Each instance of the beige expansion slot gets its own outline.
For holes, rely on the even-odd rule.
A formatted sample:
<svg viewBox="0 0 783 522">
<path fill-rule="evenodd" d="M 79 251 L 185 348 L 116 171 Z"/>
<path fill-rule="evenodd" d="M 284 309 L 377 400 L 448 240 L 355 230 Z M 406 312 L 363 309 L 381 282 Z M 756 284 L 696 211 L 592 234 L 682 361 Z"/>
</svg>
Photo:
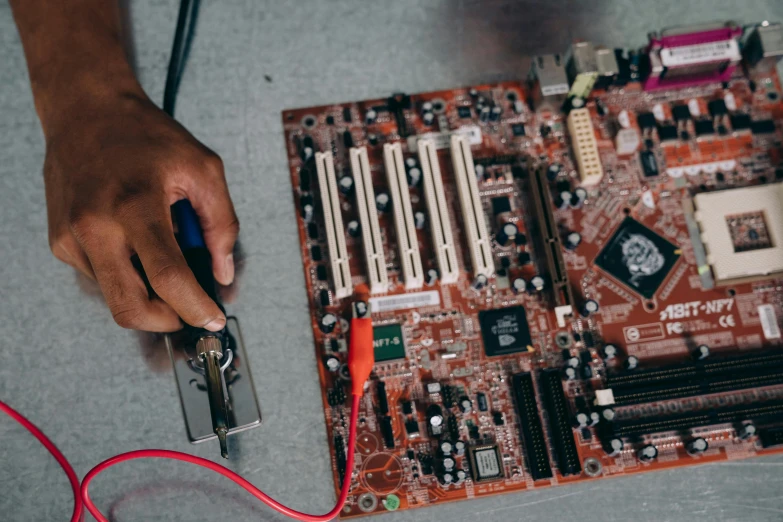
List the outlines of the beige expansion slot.
<svg viewBox="0 0 783 522">
<path fill-rule="evenodd" d="M 316 152 L 315 160 L 324 218 L 324 225 L 326 230 L 328 251 L 332 276 L 334 285 L 335 297 L 339 299 L 349 297 L 353 291 L 347 250 L 345 241 L 344 230 L 339 200 L 332 153 L 328 152 Z"/>
</svg>

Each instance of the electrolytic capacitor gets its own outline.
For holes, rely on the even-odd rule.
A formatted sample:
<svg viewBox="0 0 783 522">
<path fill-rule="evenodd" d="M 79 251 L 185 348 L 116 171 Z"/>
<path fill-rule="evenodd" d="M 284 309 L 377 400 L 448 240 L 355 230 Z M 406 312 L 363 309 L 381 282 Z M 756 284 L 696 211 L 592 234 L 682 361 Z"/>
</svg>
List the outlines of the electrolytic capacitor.
<svg viewBox="0 0 783 522">
<path fill-rule="evenodd" d="M 442 464 L 444 471 L 449 472 L 453 471 L 455 467 L 456 463 L 454 459 L 451 457 L 444 457 L 442 461 Z"/>
<path fill-rule="evenodd" d="M 326 367 L 330 372 L 334 373 L 338 371 L 340 367 L 340 361 L 337 357 L 333 356 L 328 356 L 325 362 Z"/>
<path fill-rule="evenodd" d="M 442 433 L 442 428 L 444 421 L 442 410 L 440 406 L 436 404 L 432 404 L 426 409 L 427 422 L 430 429 L 434 434 L 438 434 Z"/>
<path fill-rule="evenodd" d="M 616 416 L 616 415 L 615 411 L 611 408 L 604 408 L 606 409 L 602 410 L 601 415 L 606 421 L 613 422 Z"/>
<path fill-rule="evenodd" d="M 619 354 L 619 349 L 613 344 L 605 344 L 602 349 L 602 355 L 605 361 L 614 361 Z"/>
<path fill-rule="evenodd" d="M 464 455 L 466 450 L 466 445 L 464 441 L 459 440 L 454 443 L 453 448 L 453 453 L 457 456 L 462 456 Z"/>
<path fill-rule="evenodd" d="M 555 198 L 555 203 L 557 207 L 561 210 L 565 210 L 570 206 L 572 195 L 571 191 L 561 191 Z"/>
<path fill-rule="evenodd" d="M 525 292 L 527 288 L 528 283 L 525 279 L 520 277 L 513 280 L 512 285 L 512 290 L 515 294 L 519 294 Z"/>
<path fill-rule="evenodd" d="M 412 156 L 410 156 L 405 159 L 405 162 L 406 168 L 413 168 L 417 166 L 418 164 L 416 158 Z"/>
<path fill-rule="evenodd" d="M 339 189 L 341 193 L 345 195 L 349 195 L 352 191 L 354 187 L 354 179 L 350 176 L 344 176 L 339 179 L 338 184 Z"/>
<path fill-rule="evenodd" d="M 427 112 L 422 115 L 422 120 L 425 125 L 429 126 L 433 124 L 434 122 L 434 114 L 431 112 Z"/>
<path fill-rule="evenodd" d="M 347 227 L 347 232 L 349 236 L 355 238 L 359 236 L 360 232 L 360 225 L 358 221 L 353 220 L 348 222 Z"/>
<path fill-rule="evenodd" d="M 308 223 L 312 222 L 314 214 L 314 206 L 310 203 L 306 203 L 302 205 L 302 215 L 304 222 Z"/>
<path fill-rule="evenodd" d="M 370 109 L 366 111 L 365 116 L 365 123 L 368 125 L 375 123 L 375 122 L 377 118 L 377 113 L 374 109 Z"/>
<path fill-rule="evenodd" d="M 609 440 L 604 447 L 605 451 L 611 456 L 619 454 L 622 450 L 624 446 L 624 442 L 619 438 L 616 437 Z"/>
<path fill-rule="evenodd" d="M 416 211 L 414 214 L 414 220 L 415 228 L 418 229 L 422 229 L 425 227 L 426 221 L 426 215 L 424 212 L 420 211 Z"/>
<path fill-rule="evenodd" d="M 547 178 L 551 181 L 552 181 L 557 178 L 562 168 L 561 165 L 554 163 L 556 164 L 551 164 L 547 169 Z"/>
<path fill-rule="evenodd" d="M 590 418 L 587 412 L 578 412 L 574 418 L 575 426 L 578 428 L 584 428 L 590 426 Z"/>
<path fill-rule="evenodd" d="M 453 483 L 453 476 L 451 473 L 447 472 L 440 477 L 440 481 L 442 485 L 447 486 Z"/>
<path fill-rule="evenodd" d="M 709 447 L 708 441 L 702 437 L 698 437 L 690 441 L 686 444 L 686 448 L 689 454 L 694 455 L 702 453 L 706 451 Z"/>
<path fill-rule="evenodd" d="M 421 109 L 422 113 L 431 112 L 432 112 L 433 108 L 433 106 L 432 102 L 426 101 L 421 105 Z"/>
<path fill-rule="evenodd" d="M 637 357 L 632 355 L 629 355 L 626 359 L 625 363 L 624 365 L 627 370 L 633 370 L 637 368 L 639 364 L 639 361 Z"/>
<path fill-rule="evenodd" d="M 579 188 L 574 189 L 572 200 L 572 205 L 576 208 L 581 207 L 588 197 L 588 193 L 586 189 L 582 187 L 577 187 Z M 576 199 L 576 202 L 573 200 Z"/>
<path fill-rule="evenodd" d="M 581 362 L 578 356 L 572 356 L 568 358 L 567 358 L 565 362 L 566 366 L 573 368 L 579 368 Z"/>
<path fill-rule="evenodd" d="M 489 121 L 490 117 L 490 108 L 486 106 L 483 106 L 480 111 L 479 116 L 479 118 L 481 122 L 485 122 Z"/>
<path fill-rule="evenodd" d="M 474 88 L 471 88 L 469 91 L 469 95 L 473 98 L 479 97 L 478 96 L 478 90 Z"/>
<path fill-rule="evenodd" d="M 379 212 L 386 212 L 388 208 L 390 202 L 390 198 L 388 194 L 382 192 L 377 194 L 375 199 L 376 207 Z"/>
<path fill-rule="evenodd" d="M 455 484 L 459 485 L 460 484 L 466 480 L 467 476 L 466 471 L 462 470 L 457 470 L 455 474 L 456 476 L 456 480 Z"/>
<path fill-rule="evenodd" d="M 498 232 L 496 236 L 497 241 L 499 244 L 504 246 L 509 243 L 509 241 L 514 239 L 514 238 L 518 232 L 517 226 L 513 223 L 505 223 Z"/>
<path fill-rule="evenodd" d="M 597 301 L 593 299 L 587 299 L 582 305 L 581 310 L 583 317 L 587 317 L 599 311 L 599 305 Z"/>
<path fill-rule="evenodd" d="M 488 283 L 488 279 L 486 275 L 482 274 L 478 274 L 475 278 L 472 285 L 475 290 L 480 290 L 484 288 Z"/>
<path fill-rule="evenodd" d="M 425 282 L 427 286 L 431 286 L 435 284 L 437 282 L 438 278 L 438 273 L 436 269 L 432 268 L 427 271 Z"/>
<path fill-rule="evenodd" d="M 418 186 L 421 181 L 422 177 L 421 170 L 417 167 L 411 167 L 407 173 L 407 177 L 408 183 L 410 187 L 414 187 Z"/>
<path fill-rule="evenodd" d="M 490 112 L 490 120 L 493 121 L 498 121 L 502 112 L 502 110 L 500 106 L 493 106 Z"/>
<path fill-rule="evenodd" d="M 468 397 L 464 396 L 460 398 L 459 402 L 459 406 L 460 410 L 464 413 L 468 413 L 472 411 L 472 403 L 471 401 Z"/>
<path fill-rule="evenodd" d="M 637 453 L 639 460 L 647 462 L 654 460 L 658 455 L 658 451 L 656 447 L 652 444 L 648 444 L 641 448 Z"/>
<path fill-rule="evenodd" d="M 336 316 L 331 313 L 325 313 L 321 318 L 319 322 L 319 329 L 324 333 L 330 333 L 334 330 L 336 325 L 338 321 Z"/>
<path fill-rule="evenodd" d="M 566 248 L 570 250 L 574 250 L 580 245 L 582 238 L 581 234 L 575 231 L 571 231 L 573 232 L 568 233 L 565 239 L 565 244 Z"/>
<path fill-rule="evenodd" d="M 451 454 L 453 450 L 453 446 L 451 442 L 449 441 L 442 441 L 439 446 L 439 448 L 440 452 L 444 455 L 449 455 Z"/>
<path fill-rule="evenodd" d="M 564 369 L 564 374 L 567 380 L 575 380 L 577 376 L 577 370 L 574 368 L 569 366 Z"/>
<path fill-rule="evenodd" d="M 524 109 L 524 105 L 522 101 L 521 100 L 517 100 L 513 102 L 513 109 L 514 113 L 518 114 L 522 113 Z"/>
<path fill-rule="evenodd" d="M 543 277 L 539 275 L 535 275 L 530 281 L 531 286 L 535 292 L 540 292 L 544 290 L 545 286 L 545 281 Z"/>
<path fill-rule="evenodd" d="M 710 355 L 710 350 L 709 346 L 705 344 L 700 344 L 693 353 L 693 357 L 697 360 L 702 360 L 707 359 Z"/>
<path fill-rule="evenodd" d="M 474 173 L 475 171 L 477 181 L 482 181 L 484 176 L 485 168 L 483 165 L 479 164 L 475 164 L 474 167 Z"/>
<path fill-rule="evenodd" d="M 757 430 L 755 425 L 751 423 L 741 426 L 738 430 L 738 435 L 741 439 L 746 440 L 752 437 L 756 434 Z"/>
</svg>

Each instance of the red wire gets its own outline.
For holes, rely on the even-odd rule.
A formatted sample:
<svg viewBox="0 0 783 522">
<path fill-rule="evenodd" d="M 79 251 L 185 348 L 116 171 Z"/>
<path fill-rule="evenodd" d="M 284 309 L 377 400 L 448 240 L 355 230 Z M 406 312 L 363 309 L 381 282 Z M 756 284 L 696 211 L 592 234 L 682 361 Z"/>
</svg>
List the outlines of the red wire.
<svg viewBox="0 0 783 522">
<path fill-rule="evenodd" d="M 29 420 L 4 402 L 0 400 L 0 409 L 20 424 L 26 429 L 44 446 L 60 465 L 67 476 L 71 485 L 74 497 L 74 505 L 71 522 L 81 522 L 83 519 L 83 507 L 79 487 L 79 480 L 74 470 L 65 457 L 49 438 Z"/>
<path fill-rule="evenodd" d="M 337 504 L 331 511 L 323 515 L 311 515 L 294 510 L 282 504 L 266 494 L 241 476 L 225 467 L 212 461 L 181 452 L 166 450 L 141 450 L 124 453 L 103 461 L 92 469 L 85 477 L 81 486 L 81 497 L 87 510 L 100 522 L 108 522 L 89 497 L 88 489 L 91 480 L 106 469 L 122 462 L 143 458 L 162 458 L 183 461 L 210 469 L 228 478 L 273 509 L 294 519 L 307 522 L 320 522 L 332 520 L 340 513 L 346 501 L 350 488 L 354 457 L 359 407 L 361 395 L 352 395 L 352 402 L 347 455 L 346 471 Z"/>
</svg>

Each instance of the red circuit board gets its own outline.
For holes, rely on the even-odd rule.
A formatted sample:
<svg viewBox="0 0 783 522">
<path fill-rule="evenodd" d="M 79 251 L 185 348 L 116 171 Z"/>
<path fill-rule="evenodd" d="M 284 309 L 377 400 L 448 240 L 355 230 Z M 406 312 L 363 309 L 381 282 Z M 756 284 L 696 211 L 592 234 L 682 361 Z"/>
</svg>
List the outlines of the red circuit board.
<svg viewBox="0 0 783 522">
<path fill-rule="evenodd" d="M 283 120 L 330 445 L 337 488 L 343 471 L 353 473 L 354 481 L 343 518 L 612 476 L 780 452 L 783 446 L 759 442 L 739 414 L 720 415 L 725 409 L 774 405 L 783 400 L 783 387 L 775 374 L 753 386 L 734 389 L 729 382 L 703 393 L 660 394 L 648 387 L 639 390 L 655 400 L 618 402 L 608 409 L 596 392 L 610 388 L 609 374 L 625 375 L 623 366 L 636 357 L 641 368 L 690 363 L 701 345 L 710 348 L 710 358 L 773 352 L 783 347 L 779 332 L 783 310 L 783 279 L 778 276 L 705 283 L 705 264 L 689 229 L 692 201 L 698 194 L 768 185 L 771 191 L 780 186 L 783 109 L 780 80 L 772 66 L 736 72 L 731 82 L 645 93 L 639 83 L 593 90 L 586 102 L 603 169 L 603 178 L 579 194 L 580 181 L 565 112 L 532 104 L 529 84 L 512 82 L 412 95 L 396 101 L 388 98 L 283 111 Z M 361 406 L 355 470 L 341 470 L 347 433 L 347 330 L 352 298 L 336 296 L 314 152 L 331 152 L 336 179 L 354 176 L 348 149 L 366 147 L 374 194 L 391 194 L 384 161 L 384 144 L 400 143 L 409 167 L 421 168 L 416 142 L 421 138 L 440 139 L 468 127 L 481 207 L 490 235 L 494 274 L 477 285 L 451 152 L 445 145 L 437 153 L 459 271 L 456 283 L 428 280 L 421 288 L 405 290 L 393 206 L 379 206 L 378 219 L 388 285 L 372 315 L 375 328 L 400 325 L 402 356 L 377 363 Z M 551 288 L 530 288 L 538 274 L 549 280 L 540 216 L 534 211 L 533 178 L 542 168 L 550 173 L 543 188 L 562 246 L 573 315 L 559 318 Z M 530 338 L 524 349 L 490 356 L 480 313 L 521 308 Z M 617 274 L 615 263 L 632 263 L 628 237 L 653 237 L 662 255 L 663 277 L 651 290 Z M 735 112 L 776 123 L 773 132 L 761 133 L 728 128 L 698 134 L 695 113 L 709 114 L 709 102 L 730 96 Z M 718 416 L 685 429 L 644 433 L 628 427 L 619 451 L 609 452 L 605 415 L 621 423 L 703 412 Z M 368 282 L 364 238 L 343 232 L 352 286 Z M 639 127 L 637 115 L 649 112 L 679 127 L 676 139 L 666 140 Z M 429 225 L 415 229 L 424 274 L 439 269 Z M 619 120 L 628 117 L 641 142 L 631 154 L 619 155 L 615 143 Z M 339 193 L 337 207 L 344 225 L 361 221 L 354 188 Z M 534 423 L 527 423 L 514 375 L 530 376 Z M 430 217 L 423 186 L 414 182 L 407 189 L 412 211 Z M 544 376 L 562 385 L 565 409 L 545 393 Z M 572 438 L 576 455 L 559 455 L 555 438 Z M 671 108 L 690 105 L 691 119 L 676 123 Z M 440 407 L 444 433 L 432 432 L 433 404 Z M 514 223 L 519 238 L 511 241 L 498 236 L 504 224 Z M 658 172 L 649 176 L 639 152 L 650 152 Z M 481 105 L 502 108 L 496 119 L 481 119 Z M 532 442 L 543 443 L 537 466 L 552 470 L 534 471 Z M 466 451 L 443 452 L 443 442 L 464 442 Z M 760 420 L 773 424 L 783 419 L 773 406 Z M 337 317 L 336 327 L 320 328 L 325 313 Z M 543 439 L 523 432 L 539 422 Z M 706 451 L 693 450 L 696 438 L 708 442 Z M 424 122 L 422 107 L 432 108 L 433 121 Z M 646 446 L 655 446 L 656 458 L 643 458 Z M 579 233 L 579 244 L 565 244 L 572 232 Z M 607 356 L 606 345 L 618 348 L 618 357 Z M 751 216 L 734 227 L 755 226 Z M 576 378 L 565 372 L 573 358 Z M 584 309 L 589 301 L 600 305 L 597 311 Z M 594 420 L 580 425 L 580 412 Z M 569 457 L 579 465 L 564 469 Z"/>
</svg>

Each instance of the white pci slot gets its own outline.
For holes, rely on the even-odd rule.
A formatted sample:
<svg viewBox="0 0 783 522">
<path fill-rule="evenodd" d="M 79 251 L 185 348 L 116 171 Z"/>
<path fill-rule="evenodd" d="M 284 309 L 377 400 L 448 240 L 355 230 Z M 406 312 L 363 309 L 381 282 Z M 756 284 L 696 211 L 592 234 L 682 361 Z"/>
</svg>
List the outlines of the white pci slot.
<svg viewBox="0 0 783 522">
<path fill-rule="evenodd" d="M 325 223 L 330 263 L 335 290 L 335 297 L 339 299 L 349 297 L 353 291 L 343 225 L 332 153 L 328 152 L 316 152 L 315 159 L 317 172 Z"/>
<path fill-rule="evenodd" d="M 393 205 L 397 237 L 405 288 L 409 290 L 422 288 L 424 279 L 421 258 L 410 199 L 401 145 L 400 143 L 388 144 L 384 144 L 384 162 Z"/>
<path fill-rule="evenodd" d="M 432 237 L 442 285 L 458 282 L 459 270 L 450 220 L 443 187 L 436 146 L 430 139 L 418 141 L 418 148 L 423 180 L 423 184 L 429 216 Z"/>
<path fill-rule="evenodd" d="M 483 275 L 490 278 L 494 273 L 494 266 L 489 236 L 480 199 L 472 155 L 469 142 L 464 136 L 453 134 L 451 138 L 451 152 L 454 171 L 456 177 L 464 223 L 465 223 L 474 276 Z"/>
<path fill-rule="evenodd" d="M 369 162 L 366 147 L 351 148 L 349 153 L 354 182 L 367 268 L 368 281 L 371 295 L 388 292 L 388 279 L 381 235 Z"/>
</svg>

